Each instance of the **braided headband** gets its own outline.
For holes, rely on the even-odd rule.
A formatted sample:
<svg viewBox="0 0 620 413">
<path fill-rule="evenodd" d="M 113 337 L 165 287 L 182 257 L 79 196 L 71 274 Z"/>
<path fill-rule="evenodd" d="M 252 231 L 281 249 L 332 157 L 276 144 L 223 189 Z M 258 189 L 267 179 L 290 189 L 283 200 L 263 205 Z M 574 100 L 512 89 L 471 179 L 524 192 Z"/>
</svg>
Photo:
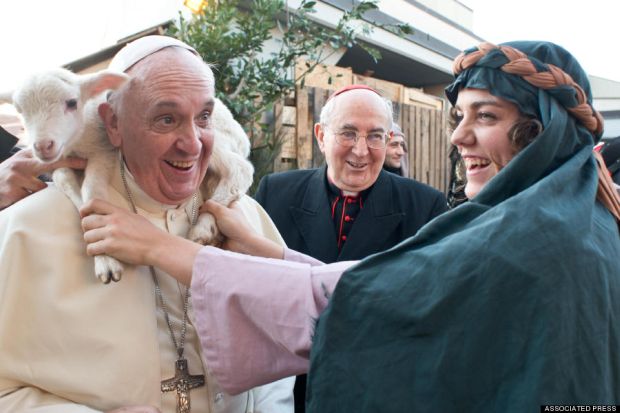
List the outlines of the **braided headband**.
<svg viewBox="0 0 620 413">
<path fill-rule="evenodd" d="M 548 90 L 565 84 L 574 88 L 579 105 L 565 109 L 570 113 L 591 132 L 597 136 L 601 135 L 603 128 L 603 118 L 587 101 L 586 95 L 582 87 L 573 80 L 571 76 L 555 65 L 545 64 L 549 71 L 538 72 L 535 66 L 527 55 L 514 47 L 504 45 L 498 46 L 484 41 L 478 46 L 478 50 L 467 54 L 463 52 L 455 58 L 452 69 L 455 76 L 467 69 L 476 65 L 479 60 L 493 50 L 500 50 L 509 61 L 499 68 L 504 72 L 519 76 L 529 83 L 541 89 Z"/>
</svg>

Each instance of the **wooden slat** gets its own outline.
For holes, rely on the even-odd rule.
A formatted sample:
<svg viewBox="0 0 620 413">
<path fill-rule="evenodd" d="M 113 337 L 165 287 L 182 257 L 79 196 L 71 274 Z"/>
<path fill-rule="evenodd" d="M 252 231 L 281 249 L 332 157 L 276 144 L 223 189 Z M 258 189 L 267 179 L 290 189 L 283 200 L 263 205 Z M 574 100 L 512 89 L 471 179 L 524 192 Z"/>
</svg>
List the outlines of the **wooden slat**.
<svg viewBox="0 0 620 413">
<path fill-rule="evenodd" d="M 296 132 L 294 126 L 282 125 L 279 130 L 279 138 L 281 143 L 280 154 L 280 158 L 295 159 L 297 154 L 296 145 Z"/>
<path fill-rule="evenodd" d="M 402 101 L 404 104 L 415 105 L 428 108 L 430 109 L 443 110 L 444 105 L 444 101 L 440 98 L 432 95 L 426 94 L 419 89 L 411 88 L 403 88 L 403 94 Z"/>
<path fill-rule="evenodd" d="M 297 121 L 296 125 L 297 141 L 297 164 L 300 169 L 308 169 L 312 167 L 313 133 L 312 134 L 311 120 L 309 117 L 309 104 L 308 89 L 297 87 L 296 90 L 296 111 Z"/>
<path fill-rule="evenodd" d="M 430 165 L 431 161 L 430 154 L 431 156 L 430 145 L 429 124 L 430 110 L 428 109 L 422 108 L 421 111 L 422 118 L 421 125 L 422 140 L 423 154 L 423 173 L 422 182 L 430 184 Z"/>
<path fill-rule="evenodd" d="M 282 108 L 281 123 L 284 125 L 291 126 L 295 126 L 297 122 L 296 116 L 296 107 L 294 106 L 283 106 Z"/>
<path fill-rule="evenodd" d="M 441 144 L 441 149 L 438 161 L 438 166 L 440 173 L 440 186 L 438 189 L 445 193 L 447 190 L 446 167 L 447 163 L 446 161 L 448 152 L 447 151 L 449 143 L 449 138 L 447 135 L 444 119 L 444 113 L 445 112 L 441 111 L 437 113 L 439 129 L 438 134 Z"/>
<path fill-rule="evenodd" d="M 421 181 L 423 176 L 423 150 L 422 141 L 421 118 L 421 109 L 419 106 L 415 106 L 415 127 L 414 131 L 416 151 L 415 162 L 416 163 L 415 170 L 415 179 Z"/>
<path fill-rule="evenodd" d="M 336 90 L 353 83 L 353 73 L 351 68 L 344 68 L 336 66 L 329 66 L 320 64 L 304 77 L 304 87 L 312 87 L 330 90 Z M 296 64 L 295 71 L 295 79 L 299 79 L 302 73 L 306 72 L 308 68 L 306 61 L 299 59 Z"/>
<path fill-rule="evenodd" d="M 312 124 L 318 123 L 320 120 L 320 112 L 328 98 L 331 91 L 328 90 L 316 88 L 313 98 L 312 113 Z M 313 139 L 313 152 L 312 167 L 319 167 L 323 165 L 324 161 L 324 156 L 320 150 L 317 143 L 316 139 Z"/>
<path fill-rule="evenodd" d="M 371 87 L 380 93 L 385 97 L 390 100 L 394 102 L 401 102 L 403 94 L 403 86 L 400 84 L 387 81 L 370 77 L 353 74 L 353 84 L 363 84 Z"/>
<path fill-rule="evenodd" d="M 436 111 L 434 110 L 428 109 L 429 119 L 429 148 L 430 152 L 429 157 L 430 161 L 429 168 L 429 185 L 436 187 L 438 179 L 435 168 L 439 142 L 438 143 L 435 135 L 436 123 Z"/>
<path fill-rule="evenodd" d="M 444 152 L 442 159 L 443 181 L 444 185 L 443 190 L 446 195 L 449 188 L 450 170 L 451 165 L 449 159 L 450 145 L 450 136 L 447 132 L 447 121 L 448 117 L 446 111 L 442 111 L 441 115 L 442 123 L 442 135 L 445 141 L 443 148 Z"/>
</svg>

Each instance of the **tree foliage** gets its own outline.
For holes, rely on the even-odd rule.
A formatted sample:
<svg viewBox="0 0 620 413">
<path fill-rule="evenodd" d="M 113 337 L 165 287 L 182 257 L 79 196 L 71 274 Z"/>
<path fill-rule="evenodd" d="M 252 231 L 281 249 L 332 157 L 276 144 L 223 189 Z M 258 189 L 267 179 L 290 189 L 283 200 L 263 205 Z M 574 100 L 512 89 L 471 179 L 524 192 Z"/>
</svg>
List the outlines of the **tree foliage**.
<svg viewBox="0 0 620 413">
<path fill-rule="evenodd" d="M 170 29 L 170 34 L 191 45 L 200 53 L 204 60 L 214 65 L 217 95 L 229 108 L 251 137 L 253 150 L 251 157 L 256 169 L 255 183 L 268 170 L 280 148 L 280 140 L 274 133 L 272 114 L 274 104 L 290 94 L 294 90 L 296 82 L 303 84 L 304 77 L 340 49 L 358 45 L 363 48 L 376 60 L 380 58 L 378 51 L 358 41 L 358 35 L 371 33 L 373 27 L 361 21 L 365 13 L 378 8 L 376 0 L 360 1 L 349 11 L 344 12 L 336 26 L 331 28 L 320 25 L 313 18 L 317 1 L 303 0 L 295 11 L 288 10 L 285 0 L 254 0 L 250 1 L 222 0 L 208 2 L 200 14 L 193 15 L 188 21 L 181 16 L 177 24 Z M 308 62 L 302 74 L 295 80 L 294 71 L 297 60 L 302 57 Z M 409 26 L 400 26 L 395 29 L 402 33 L 410 32 Z"/>
</svg>

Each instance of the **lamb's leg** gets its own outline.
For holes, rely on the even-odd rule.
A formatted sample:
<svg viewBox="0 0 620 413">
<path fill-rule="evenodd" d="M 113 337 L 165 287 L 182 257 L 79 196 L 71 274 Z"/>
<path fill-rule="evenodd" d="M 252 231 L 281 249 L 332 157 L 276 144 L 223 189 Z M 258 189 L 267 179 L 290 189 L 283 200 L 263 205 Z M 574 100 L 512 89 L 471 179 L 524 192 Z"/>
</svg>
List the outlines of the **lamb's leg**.
<svg viewBox="0 0 620 413">
<path fill-rule="evenodd" d="M 78 178 L 75 171 L 69 168 L 59 168 L 54 171 L 52 175 L 52 179 L 55 184 L 71 201 L 78 210 L 83 205 Z"/>
<path fill-rule="evenodd" d="M 214 183 L 216 186 L 210 198 L 212 200 L 226 206 L 238 199 L 246 193 L 252 182 L 253 168 L 250 162 L 238 154 L 232 152 L 218 153 L 214 152 L 212 156 L 209 167 L 217 171 L 220 176 L 219 182 Z M 204 245 L 219 245 L 224 240 L 217 227 L 215 218 L 211 214 L 205 213 L 200 215 L 197 224 L 190 230 L 189 237 L 192 241 L 200 243 Z M 203 184 L 209 184 L 204 181 Z"/>
<path fill-rule="evenodd" d="M 114 160 L 113 155 L 104 157 L 102 153 L 100 156 L 94 156 L 89 159 L 87 166 L 84 172 L 84 178 L 82 186 L 82 197 L 85 202 L 96 198 L 104 200 L 108 199 L 107 189 L 112 175 L 112 168 L 114 164 Z M 98 255 L 94 257 L 95 271 L 95 275 L 102 283 L 107 284 L 111 281 L 120 281 L 124 269 L 122 263 L 116 259 L 106 255 Z"/>
</svg>

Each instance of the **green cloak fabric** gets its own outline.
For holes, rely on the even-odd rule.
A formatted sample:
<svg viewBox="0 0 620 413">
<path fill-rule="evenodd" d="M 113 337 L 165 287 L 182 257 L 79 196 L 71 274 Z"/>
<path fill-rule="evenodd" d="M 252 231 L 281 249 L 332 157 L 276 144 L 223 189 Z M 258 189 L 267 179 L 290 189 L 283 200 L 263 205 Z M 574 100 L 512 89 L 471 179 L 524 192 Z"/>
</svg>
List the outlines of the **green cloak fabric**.
<svg viewBox="0 0 620 413">
<path fill-rule="evenodd" d="M 317 325 L 311 355 L 307 401 L 309 413 L 352 412 L 538 412 L 542 404 L 620 404 L 620 238 L 616 222 L 602 205 L 596 201 L 597 171 L 591 152 L 595 138 L 564 109 L 577 104 L 572 88 L 560 87 L 550 91 L 539 90 L 522 79 L 496 69 L 508 61 L 501 52 L 492 52 L 474 66 L 460 74 L 446 92 L 453 104 L 461 87 L 482 88 L 516 103 L 523 112 L 537 115 L 545 130 L 484 187 L 474 199 L 433 220 L 412 237 L 386 252 L 371 256 L 344 274 Z M 586 75 L 571 54 L 554 44 L 538 42 L 506 43 L 528 54 L 541 69 L 548 62 L 560 67 L 585 89 L 591 103 L 591 93 Z"/>
</svg>

